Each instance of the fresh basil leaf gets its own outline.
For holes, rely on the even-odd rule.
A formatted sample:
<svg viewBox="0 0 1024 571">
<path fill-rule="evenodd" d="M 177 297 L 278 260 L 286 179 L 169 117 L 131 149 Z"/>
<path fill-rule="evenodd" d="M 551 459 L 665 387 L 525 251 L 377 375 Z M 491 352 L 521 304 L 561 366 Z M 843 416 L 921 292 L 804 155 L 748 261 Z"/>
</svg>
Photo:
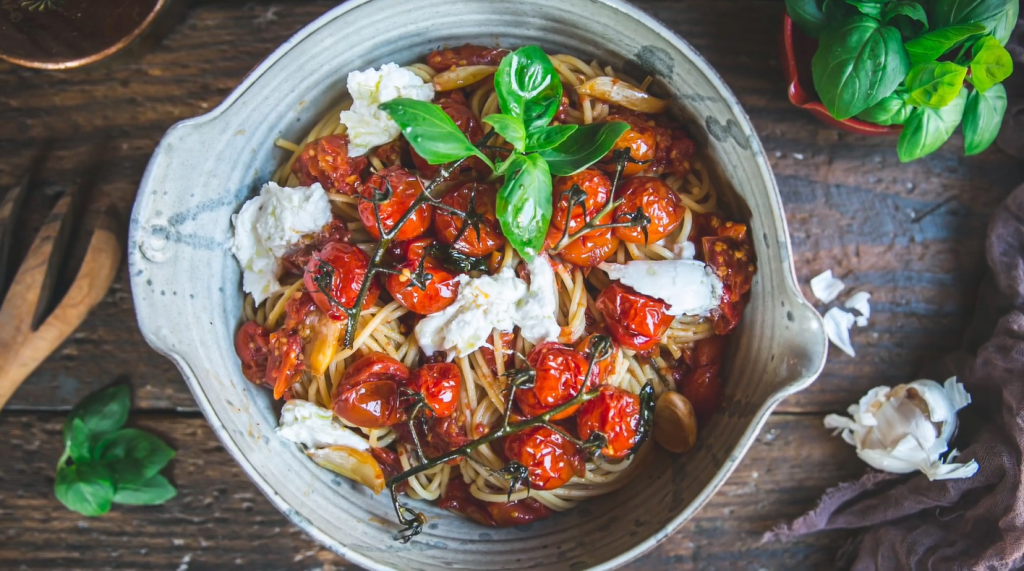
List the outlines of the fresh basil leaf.
<svg viewBox="0 0 1024 571">
<path fill-rule="evenodd" d="M 934 27 L 944 27 L 959 24 L 978 23 L 984 26 L 983 32 L 991 33 L 1002 45 L 1006 44 L 1016 25 L 1019 13 L 1019 0 L 934 0 L 930 9 Z"/>
<path fill-rule="evenodd" d="M 907 87 L 907 102 L 916 107 L 922 107 L 941 108 L 950 103 L 960 92 L 967 73 L 967 68 L 952 62 L 928 62 L 913 66 L 907 77 L 905 83 Z"/>
<path fill-rule="evenodd" d="M 525 148 L 526 152 L 534 152 L 551 148 L 557 145 L 563 141 L 577 129 L 578 125 L 572 124 L 554 125 L 544 127 L 530 132 L 527 135 Z"/>
<path fill-rule="evenodd" d="M 175 452 L 157 436 L 139 429 L 127 428 L 106 436 L 96 445 L 95 458 L 110 465 L 119 487 L 124 483 L 142 481 L 158 473 L 175 456 Z"/>
<path fill-rule="evenodd" d="M 496 211 L 503 233 L 515 249 L 527 262 L 532 261 L 542 250 L 552 212 L 552 178 L 546 161 L 538 154 L 524 155 L 522 166 L 514 175 L 507 176 L 497 196 Z"/>
<path fill-rule="evenodd" d="M 492 166 L 490 159 L 479 150 L 456 125 L 449 115 L 437 104 L 406 98 L 396 98 L 380 104 L 380 108 L 384 111 L 398 124 L 406 138 L 419 155 L 432 165 L 444 164 L 474 155 L 480 157 L 488 166 Z"/>
<path fill-rule="evenodd" d="M 857 8 L 861 13 L 876 19 L 881 19 L 884 5 L 884 0 L 846 0 L 847 3 Z"/>
<path fill-rule="evenodd" d="M 886 97 L 871 107 L 863 111 L 856 116 L 859 119 L 880 125 L 886 126 L 891 125 L 899 125 L 904 123 L 914 108 L 907 104 L 906 98 L 897 92 Z"/>
<path fill-rule="evenodd" d="M 1000 83 L 1010 76 L 1013 70 L 1013 60 L 1009 52 L 992 36 L 987 36 L 980 39 L 973 47 L 973 57 L 970 63 L 971 75 L 971 80 L 976 89 L 983 92 Z"/>
<path fill-rule="evenodd" d="M 948 105 L 940 109 L 934 109 L 923 107 L 914 110 L 906 122 L 898 140 L 897 147 L 898 156 L 902 162 L 908 162 L 925 156 L 935 151 L 945 143 L 955 130 L 963 117 L 967 95 L 967 88 L 963 87 L 956 98 Z"/>
<path fill-rule="evenodd" d="M 935 60 L 967 38 L 984 32 L 984 27 L 980 24 L 964 24 L 935 29 L 907 42 L 905 46 L 912 64 L 926 63 Z"/>
<path fill-rule="evenodd" d="M 93 438 L 99 438 L 123 426 L 127 420 L 131 404 L 131 393 L 130 386 L 126 384 L 118 384 L 90 394 L 72 409 L 64 425 L 63 434 L 65 442 L 69 441 L 75 419 L 80 419 L 87 427 Z"/>
<path fill-rule="evenodd" d="M 962 123 L 965 146 L 965 154 L 969 156 L 981 153 L 991 145 L 998 135 L 1007 106 L 1007 97 L 1005 87 L 1001 84 L 996 84 L 984 92 L 975 89 L 968 97 Z"/>
<path fill-rule="evenodd" d="M 629 130 L 629 126 L 626 122 L 615 121 L 604 123 L 597 123 L 581 126 L 555 147 L 537 152 L 546 160 L 552 174 L 563 176 L 574 174 L 588 167 L 598 161 L 608 153 L 622 134 Z"/>
<path fill-rule="evenodd" d="M 822 30 L 827 24 L 826 16 L 823 7 L 823 0 L 786 0 L 786 9 L 788 14 L 795 24 L 808 35 L 815 38 L 819 37 Z"/>
<path fill-rule="evenodd" d="M 897 0 L 883 9 L 882 16 L 882 21 L 896 26 L 905 38 L 915 38 L 928 30 L 928 20 L 926 11 L 919 2 L 910 0 Z"/>
<path fill-rule="evenodd" d="M 514 172 L 520 168 L 521 164 L 524 159 L 524 155 L 513 153 L 504 161 L 497 164 L 494 173 L 498 175 L 504 174 L 508 171 Z"/>
<path fill-rule="evenodd" d="M 519 153 L 524 152 L 526 141 L 526 131 L 522 120 L 516 117 L 502 114 L 492 114 L 483 118 L 483 122 L 493 126 L 496 132 L 512 145 Z"/>
<path fill-rule="evenodd" d="M 826 29 L 819 41 L 819 47 L 812 59 L 812 74 L 815 87 L 824 105 L 835 118 L 842 120 L 853 116 L 876 103 L 894 90 L 905 77 L 910 67 L 908 58 L 898 30 L 889 26 L 882 26 L 877 20 L 863 15 L 857 15 L 840 25 Z"/>
<path fill-rule="evenodd" d="M 76 464 L 87 462 L 92 459 L 91 454 L 92 435 L 87 426 L 80 418 L 73 419 L 68 445 L 68 449 L 70 456 Z"/>
<path fill-rule="evenodd" d="M 54 492 L 57 499 L 69 509 L 86 516 L 97 516 L 105 514 L 110 510 L 114 494 L 114 487 L 111 474 L 108 468 L 102 465 L 93 463 L 83 463 L 58 468 L 54 486 Z"/>
<path fill-rule="evenodd" d="M 547 126 L 557 112 L 562 96 L 562 84 L 547 54 L 539 46 L 525 46 L 508 55 L 501 61 L 495 76 L 495 84 L 499 105 L 503 113 L 521 119 L 527 132 Z"/>
<path fill-rule="evenodd" d="M 164 476 L 157 474 L 143 481 L 131 483 L 118 484 L 112 502 L 130 505 L 157 505 L 162 504 L 176 496 L 177 490 Z"/>
</svg>

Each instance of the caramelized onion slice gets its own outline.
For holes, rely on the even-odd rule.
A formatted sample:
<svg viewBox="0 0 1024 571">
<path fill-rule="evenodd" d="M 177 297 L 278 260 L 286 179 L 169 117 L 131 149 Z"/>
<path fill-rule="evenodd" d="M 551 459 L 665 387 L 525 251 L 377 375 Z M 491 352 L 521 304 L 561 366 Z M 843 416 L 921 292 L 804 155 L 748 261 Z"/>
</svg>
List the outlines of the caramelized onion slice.
<svg viewBox="0 0 1024 571">
<path fill-rule="evenodd" d="M 369 452 L 357 450 L 346 446 L 331 446 L 331 447 L 309 450 L 305 453 L 318 465 L 364 485 L 371 489 L 375 494 L 379 494 L 385 487 L 385 478 L 378 462 Z"/>
<path fill-rule="evenodd" d="M 653 96 L 624 81 L 606 76 L 601 76 L 590 80 L 576 88 L 580 94 L 585 95 L 621 106 L 636 111 L 644 113 L 660 113 L 666 110 L 667 101 Z"/>
<path fill-rule="evenodd" d="M 447 70 L 436 75 L 433 80 L 433 84 L 436 91 L 449 91 L 467 86 L 475 83 L 491 75 L 497 70 L 497 66 L 481 65 L 468 65 Z"/>
</svg>

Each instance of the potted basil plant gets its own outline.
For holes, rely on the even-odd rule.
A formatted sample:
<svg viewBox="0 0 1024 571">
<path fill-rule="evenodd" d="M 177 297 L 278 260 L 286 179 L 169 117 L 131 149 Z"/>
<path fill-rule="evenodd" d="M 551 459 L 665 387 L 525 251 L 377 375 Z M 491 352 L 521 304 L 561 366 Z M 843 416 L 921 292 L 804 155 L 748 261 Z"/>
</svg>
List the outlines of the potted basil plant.
<svg viewBox="0 0 1024 571">
<path fill-rule="evenodd" d="M 814 88 L 827 113 L 838 122 L 868 123 L 880 126 L 901 126 L 897 148 L 899 159 L 905 163 L 925 156 L 940 148 L 962 124 L 966 155 L 982 153 L 997 136 L 1007 104 L 1005 87 L 1000 83 L 1012 74 L 1013 60 L 1004 46 L 1017 22 L 1020 0 L 785 0 L 789 19 L 818 43 L 809 65 Z"/>
</svg>

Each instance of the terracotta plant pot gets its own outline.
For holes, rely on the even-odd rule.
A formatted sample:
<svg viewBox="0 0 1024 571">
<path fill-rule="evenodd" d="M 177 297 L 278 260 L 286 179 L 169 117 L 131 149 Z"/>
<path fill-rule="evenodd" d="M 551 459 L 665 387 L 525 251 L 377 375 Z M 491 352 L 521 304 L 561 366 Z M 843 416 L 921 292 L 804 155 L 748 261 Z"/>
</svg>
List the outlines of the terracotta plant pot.
<svg viewBox="0 0 1024 571">
<path fill-rule="evenodd" d="M 852 133 L 879 136 L 899 134 L 902 129 L 902 125 L 883 126 L 853 118 L 842 120 L 835 119 L 825 107 L 814 88 L 811 73 L 811 60 L 818 46 L 818 41 L 804 33 L 792 20 L 789 15 L 785 13 L 782 28 L 779 62 L 787 81 L 789 99 L 795 105 L 806 110 L 825 124 Z"/>
</svg>

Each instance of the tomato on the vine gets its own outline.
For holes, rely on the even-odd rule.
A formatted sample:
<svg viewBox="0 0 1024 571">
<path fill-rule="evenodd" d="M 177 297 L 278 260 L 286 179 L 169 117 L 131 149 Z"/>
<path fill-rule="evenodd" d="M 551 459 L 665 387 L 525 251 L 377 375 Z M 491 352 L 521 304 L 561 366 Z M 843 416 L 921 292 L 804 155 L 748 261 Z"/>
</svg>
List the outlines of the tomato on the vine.
<svg viewBox="0 0 1024 571">
<path fill-rule="evenodd" d="M 609 379 L 614 369 L 620 350 L 618 346 L 612 344 L 612 351 L 606 358 L 599 361 L 595 361 L 591 375 L 590 384 L 595 385 L 599 385 Z M 595 335 L 591 334 L 581 339 L 576 346 L 576 350 L 582 354 L 585 358 L 590 359 L 590 345 L 591 341 Z"/>
<path fill-rule="evenodd" d="M 385 282 L 386 288 L 399 303 L 413 312 L 423 315 L 428 315 L 439 312 L 451 305 L 456 299 L 460 284 L 458 276 L 437 264 L 428 262 L 424 263 L 423 271 L 430 276 L 422 286 L 413 283 L 412 279 L 419 268 L 419 261 L 409 261 L 397 267 L 401 273 L 389 274 Z"/>
<path fill-rule="evenodd" d="M 607 203 L 612 193 L 611 184 L 607 176 L 595 168 L 589 168 L 572 175 L 555 177 L 553 187 L 553 210 L 551 220 L 551 227 L 561 231 L 565 229 L 568 218 L 569 234 L 576 232 L 582 228 L 587 221 L 593 219 Z M 568 192 L 574 185 L 578 186 L 585 196 L 583 202 L 574 204 L 571 212 L 569 211 L 570 197 Z M 610 214 L 595 223 L 606 224 L 612 219 Z"/>
<path fill-rule="evenodd" d="M 319 308 L 333 319 L 344 320 L 347 316 L 339 306 L 351 309 L 355 305 L 369 266 L 369 256 L 361 249 L 348 243 L 332 242 L 310 258 L 304 277 L 304 285 Z M 376 302 L 379 292 L 379 286 L 374 280 L 369 287 L 362 307 L 370 307 Z"/>
<path fill-rule="evenodd" d="M 462 380 L 458 366 L 452 363 L 429 363 L 413 371 L 405 386 L 409 391 L 422 395 L 426 404 L 431 408 L 433 416 L 440 418 L 447 417 L 454 413 L 457 407 Z"/>
<path fill-rule="evenodd" d="M 601 454 L 607 458 L 618 459 L 626 457 L 632 450 L 639 438 L 640 418 L 640 400 L 638 395 L 609 385 L 603 385 L 598 395 L 582 404 L 576 419 L 579 438 L 585 442 L 595 432 L 601 432 L 608 442 L 601 450 Z"/>
<path fill-rule="evenodd" d="M 605 157 L 605 161 L 610 160 L 615 150 L 630 148 L 630 156 L 635 161 L 645 163 L 627 162 L 624 168 L 622 175 L 626 177 L 634 176 L 644 171 L 647 167 L 647 162 L 652 161 L 655 157 L 657 143 L 654 129 L 645 122 L 643 118 L 633 114 L 609 114 L 604 122 L 613 122 L 618 121 L 628 123 L 630 128 L 619 137 L 613 147 L 611 152 Z M 616 164 L 604 162 L 601 167 L 610 172 L 614 172 Z"/>
<path fill-rule="evenodd" d="M 349 140 L 347 135 L 329 135 L 306 144 L 290 168 L 302 185 L 308 186 L 319 182 L 326 191 L 335 191 L 351 195 L 355 194 L 369 161 L 364 157 L 350 157 L 348 152 Z"/>
<path fill-rule="evenodd" d="M 393 166 L 374 174 L 359 191 L 364 199 L 357 206 L 359 216 L 369 234 L 377 240 L 381 238 L 374 210 L 375 205 L 371 200 L 375 192 L 381 194 L 386 193 L 389 186 L 392 194 L 388 199 L 376 204 L 381 226 L 385 232 L 391 232 L 395 226 L 406 214 L 423 191 L 422 185 L 417 177 L 399 166 Z M 424 202 L 411 214 L 398 231 L 395 240 L 410 240 L 423 234 L 429 229 L 433 212 L 433 206 Z"/>
<path fill-rule="evenodd" d="M 536 372 L 533 387 L 520 389 L 515 392 L 515 400 L 526 417 L 534 417 L 571 400 L 584 388 L 584 383 L 589 363 L 584 355 L 573 349 L 551 341 L 534 347 L 527 357 L 527 362 Z M 573 407 L 554 416 L 553 420 L 563 419 L 571 415 L 577 408 Z"/>
<path fill-rule="evenodd" d="M 448 192 L 441 200 L 444 205 L 462 212 L 467 212 L 472 201 L 474 210 L 480 217 L 478 228 L 470 224 L 463 228 L 464 218 L 441 207 L 435 209 L 435 226 L 439 241 L 466 255 L 477 257 L 489 254 L 505 245 L 505 238 L 500 229 L 500 225 L 495 212 L 496 196 L 497 190 L 493 185 L 474 182 L 468 182 Z"/>
<path fill-rule="evenodd" d="M 615 234 L 623 241 L 636 244 L 652 243 L 662 239 L 679 226 L 685 214 L 685 208 L 681 203 L 676 193 L 661 178 L 646 176 L 637 176 L 626 180 L 615 192 L 623 201 L 614 211 L 614 221 L 621 222 L 625 220 L 627 215 L 634 214 L 639 208 L 650 220 L 645 237 L 642 227 L 614 227 Z"/>
<path fill-rule="evenodd" d="M 611 228 L 601 228 L 595 230 L 591 230 L 565 246 L 556 254 L 564 260 L 576 266 L 588 268 L 597 266 L 612 256 L 619 247 L 620 239 L 613 232 Z M 545 247 L 550 250 L 556 247 L 563 235 L 563 231 L 551 226 L 548 231 L 545 242 Z"/>
<path fill-rule="evenodd" d="M 585 472 L 585 459 L 577 446 L 561 434 L 546 426 L 540 425 L 525 429 L 506 437 L 504 451 L 507 458 L 518 462 L 527 468 L 531 488 L 537 490 L 551 490 L 563 486 L 574 476 L 582 476 Z"/>
<path fill-rule="evenodd" d="M 615 281 L 602 291 L 595 302 L 604 317 L 610 334 L 617 343 L 638 352 L 646 352 L 655 348 L 673 321 L 673 317 L 667 314 L 668 306 L 665 302 L 636 292 L 631 288 Z"/>
<path fill-rule="evenodd" d="M 402 420 L 403 415 L 399 405 L 399 388 L 408 382 L 411 373 L 405 365 L 384 353 L 371 353 L 359 359 L 347 369 L 341 381 L 335 388 L 332 397 L 332 407 L 335 414 L 352 424 L 365 428 L 384 428 Z"/>
</svg>

